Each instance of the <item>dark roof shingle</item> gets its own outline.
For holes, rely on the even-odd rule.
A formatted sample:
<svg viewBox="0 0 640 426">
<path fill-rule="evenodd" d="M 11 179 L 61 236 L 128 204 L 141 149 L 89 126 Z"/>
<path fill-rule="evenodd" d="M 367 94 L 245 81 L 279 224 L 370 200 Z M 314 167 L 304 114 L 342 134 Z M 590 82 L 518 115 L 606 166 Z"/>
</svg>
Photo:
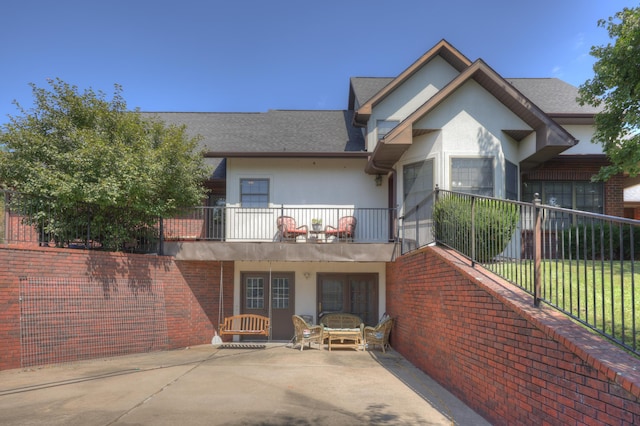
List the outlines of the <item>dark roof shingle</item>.
<svg viewBox="0 0 640 426">
<path fill-rule="evenodd" d="M 265 113 L 192 113 L 174 112 L 144 113 L 144 115 L 157 117 L 168 124 L 185 125 L 190 136 L 202 135 L 201 145 L 204 152 L 241 153 L 326 153 L 355 152 L 364 151 L 364 139 L 361 131 L 352 126 L 352 111 L 341 110 L 331 111 L 309 111 L 271 110 Z"/>
</svg>

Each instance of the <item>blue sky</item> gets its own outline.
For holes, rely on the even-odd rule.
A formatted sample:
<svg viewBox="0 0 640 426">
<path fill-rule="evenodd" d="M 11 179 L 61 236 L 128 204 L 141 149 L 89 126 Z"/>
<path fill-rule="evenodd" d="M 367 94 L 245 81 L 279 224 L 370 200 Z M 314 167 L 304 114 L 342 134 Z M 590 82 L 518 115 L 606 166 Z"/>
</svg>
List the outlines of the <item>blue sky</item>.
<svg viewBox="0 0 640 426">
<path fill-rule="evenodd" d="M 0 38 L 2 45 L 0 73 L 0 125 L 8 122 L 7 114 L 19 114 L 12 100 L 31 108 L 32 94 L 29 82 L 47 88 L 47 79 L 58 77 L 75 86 L 104 91 L 110 99 L 115 83 L 123 85 L 123 95 L 129 107 L 149 111 L 179 111 L 262 112 L 271 109 L 346 109 L 350 76 L 392 77 L 399 73 L 440 40 L 446 39 L 471 60 L 481 58 L 504 77 L 557 77 L 577 86 L 592 76 L 593 59 L 589 54 L 590 47 L 610 42 L 606 30 L 597 26 L 598 19 L 605 19 L 625 7 L 637 7 L 639 2 L 622 0 L 540 0 L 528 3 L 515 0 L 455 1 L 401 0 L 325 0 L 313 2 L 282 0 L 177 0 L 111 0 L 107 1 L 67 0 L 6 0 L 0 12 Z"/>
</svg>

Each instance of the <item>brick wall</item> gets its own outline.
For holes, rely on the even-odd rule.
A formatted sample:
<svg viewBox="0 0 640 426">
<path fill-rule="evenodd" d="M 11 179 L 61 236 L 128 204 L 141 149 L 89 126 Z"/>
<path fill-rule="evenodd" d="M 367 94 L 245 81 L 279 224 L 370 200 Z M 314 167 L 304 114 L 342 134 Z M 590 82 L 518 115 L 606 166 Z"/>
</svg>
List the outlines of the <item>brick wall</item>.
<svg viewBox="0 0 640 426">
<path fill-rule="evenodd" d="M 609 164 L 604 155 L 579 155 L 573 156 L 565 155 L 561 155 L 552 160 L 546 162 L 537 169 L 523 173 L 523 181 L 590 181 L 592 177 L 599 171 L 601 167 Z M 604 183 L 604 214 L 613 216 L 624 217 L 624 178 L 621 174 L 613 177 Z M 524 201 L 531 202 L 531 200 L 525 200 Z"/>
<path fill-rule="evenodd" d="M 396 319 L 391 336 L 391 344 L 395 349 L 494 424 L 500 425 L 581 424 L 606 424 L 625 425 L 640 424 L 640 362 L 602 339 L 586 331 L 549 307 L 534 308 L 531 297 L 510 284 L 494 279 L 469 266 L 467 262 L 438 247 L 428 247 L 388 263 L 387 274 L 387 311 Z"/>
<path fill-rule="evenodd" d="M 62 249 L 35 248 L 31 249 L 3 248 L 0 252 L 0 349 L 0 369 L 19 368 L 21 364 L 20 295 L 20 279 L 27 277 L 50 278 L 70 278 L 79 283 L 86 282 L 87 276 L 96 281 L 111 282 L 119 280 L 141 281 L 152 280 L 162 287 L 164 297 L 166 329 L 162 327 L 162 332 L 166 334 L 159 349 L 177 348 L 210 342 L 218 322 L 220 277 L 222 268 L 224 287 L 224 312 L 232 312 L 233 278 L 233 262 L 179 262 L 170 257 Z M 67 346 L 76 344 L 77 336 L 60 337 L 53 334 L 51 343 L 41 342 L 42 345 L 60 345 L 62 338 Z M 92 357 L 110 354 L 109 344 L 105 340 L 104 347 L 92 347 Z M 125 297 L 110 297 L 109 305 L 132 303 Z M 85 334 L 90 335 L 92 326 L 100 321 L 85 321 Z M 67 359 L 47 359 L 47 362 L 69 361 Z M 132 326 L 130 320 L 121 317 L 122 322 Z M 61 318 L 65 315 L 64 309 L 61 309 Z"/>
</svg>

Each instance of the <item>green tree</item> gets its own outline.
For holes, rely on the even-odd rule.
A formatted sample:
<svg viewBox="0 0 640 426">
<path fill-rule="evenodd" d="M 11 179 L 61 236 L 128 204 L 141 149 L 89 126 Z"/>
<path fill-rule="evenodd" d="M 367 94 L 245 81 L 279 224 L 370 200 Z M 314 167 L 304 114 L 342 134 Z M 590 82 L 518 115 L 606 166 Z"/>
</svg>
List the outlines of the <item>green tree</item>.
<svg viewBox="0 0 640 426">
<path fill-rule="evenodd" d="M 603 167 L 595 178 L 599 180 L 606 180 L 618 173 L 628 173 L 633 177 L 640 173 L 640 89 L 640 8 L 626 8 L 605 20 L 599 20 L 598 26 L 606 28 L 611 39 L 615 41 L 604 46 L 595 46 L 591 48 L 591 53 L 597 60 L 593 68 L 596 75 L 579 87 L 579 103 L 605 107 L 603 111 L 596 115 L 594 141 L 602 144 L 611 165 Z"/>
<path fill-rule="evenodd" d="M 31 221 L 60 243 L 90 224 L 92 235 L 98 231 L 101 244 L 106 248 L 117 250 L 144 231 L 153 232 L 158 218 L 173 215 L 181 207 L 199 204 L 206 193 L 202 184 L 208 173 L 201 153 L 197 151 L 198 140 L 187 136 L 185 127 L 169 126 L 158 120 L 145 118 L 137 111 L 127 111 L 120 86 L 116 85 L 111 101 L 106 100 L 104 93 L 89 89 L 80 94 L 77 88 L 57 79 L 48 81 L 51 89 L 39 88 L 32 84 L 34 107 L 28 111 L 15 102 L 22 115 L 10 118 L 10 122 L 0 131 L 0 142 L 6 149 L 0 156 L 0 179 L 7 187 L 27 195 L 20 198 L 19 204 Z"/>
</svg>

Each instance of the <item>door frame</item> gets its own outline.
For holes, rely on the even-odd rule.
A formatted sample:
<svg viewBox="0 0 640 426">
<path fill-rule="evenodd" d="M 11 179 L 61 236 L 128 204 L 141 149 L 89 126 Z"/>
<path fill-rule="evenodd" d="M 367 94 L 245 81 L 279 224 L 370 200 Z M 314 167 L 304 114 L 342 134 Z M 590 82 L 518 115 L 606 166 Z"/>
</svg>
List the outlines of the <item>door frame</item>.
<svg viewBox="0 0 640 426">
<path fill-rule="evenodd" d="M 295 312 L 295 273 L 290 271 L 240 271 L 240 293 L 239 308 L 241 314 L 249 313 L 262 315 L 270 318 L 271 327 L 269 340 L 289 340 L 293 335 L 294 330 L 291 317 Z M 263 304 L 262 308 L 247 308 L 246 282 L 247 278 L 262 278 L 264 283 L 263 294 Z M 288 306 L 282 309 L 273 307 L 274 302 L 272 285 L 274 279 L 279 279 L 284 278 L 288 280 L 289 285 L 287 302 Z M 252 335 L 251 340 L 259 338 Z"/>
<path fill-rule="evenodd" d="M 316 295 L 316 316 L 320 322 L 322 311 L 322 282 L 323 278 L 343 278 L 345 286 L 342 290 L 343 294 L 343 312 L 350 313 L 354 312 L 349 312 L 352 302 L 351 279 L 358 278 L 371 281 L 371 300 L 367 302 L 368 306 L 368 318 L 363 317 L 362 313 L 355 313 L 361 316 L 366 325 L 374 325 L 378 322 L 379 298 L 379 273 L 375 272 L 317 272 Z"/>
</svg>

